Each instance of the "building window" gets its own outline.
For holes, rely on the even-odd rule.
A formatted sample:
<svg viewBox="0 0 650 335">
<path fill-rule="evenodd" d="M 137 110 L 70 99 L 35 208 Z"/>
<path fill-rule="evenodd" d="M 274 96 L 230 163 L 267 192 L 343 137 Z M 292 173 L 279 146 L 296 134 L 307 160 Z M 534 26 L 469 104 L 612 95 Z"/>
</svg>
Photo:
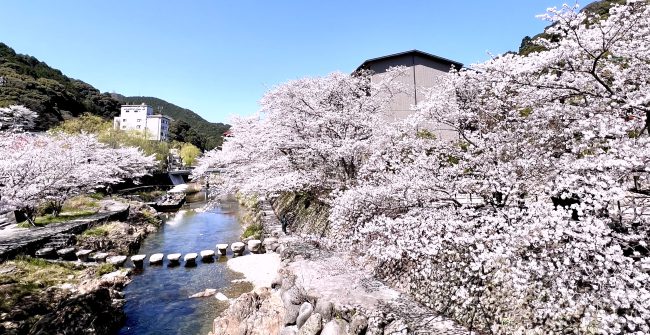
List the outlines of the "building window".
<svg viewBox="0 0 650 335">
<path fill-rule="evenodd" d="M 126 118 L 123 118 L 123 122 L 126 122 Z"/>
<path fill-rule="evenodd" d="M 130 110 L 125 110 L 126 113 L 130 112 L 128 111 Z"/>
<path fill-rule="evenodd" d="M 137 122 L 141 122 L 141 119 L 137 119 Z"/>
<path fill-rule="evenodd" d="M 123 125 L 122 128 L 125 129 L 126 129 L 126 125 Z"/>
<path fill-rule="evenodd" d="M 138 125 L 137 124 L 136 129 L 140 129 L 141 127 L 142 126 Z"/>
</svg>

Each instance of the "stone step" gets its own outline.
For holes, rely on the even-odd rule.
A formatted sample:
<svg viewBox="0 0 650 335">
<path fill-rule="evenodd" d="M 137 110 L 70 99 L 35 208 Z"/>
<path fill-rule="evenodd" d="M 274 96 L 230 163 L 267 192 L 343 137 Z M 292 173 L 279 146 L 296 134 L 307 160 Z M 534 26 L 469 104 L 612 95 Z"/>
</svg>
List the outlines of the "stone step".
<svg viewBox="0 0 650 335">
<path fill-rule="evenodd" d="M 202 250 L 200 253 L 200 255 L 203 261 L 212 261 L 215 255 L 215 251 L 213 250 Z"/>
<path fill-rule="evenodd" d="M 235 256 L 242 256 L 245 249 L 245 244 L 241 242 L 233 242 L 230 247 L 233 252 Z"/>
<path fill-rule="evenodd" d="M 96 262 L 102 263 L 105 262 L 108 256 L 108 254 L 104 252 L 98 252 L 92 256 L 92 259 Z"/>
<path fill-rule="evenodd" d="M 94 250 L 86 249 L 81 249 L 75 253 L 76 256 L 80 262 L 86 262 L 89 260 L 89 256 L 93 251 Z"/>
<path fill-rule="evenodd" d="M 196 253 L 189 253 L 184 256 L 185 265 L 187 266 L 191 266 L 196 264 L 196 259 L 198 256 L 198 254 Z"/>
<path fill-rule="evenodd" d="M 225 256 L 227 252 L 228 244 L 217 244 L 216 247 L 220 255 Z"/>
<path fill-rule="evenodd" d="M 45 247 L 36 251 L 35 256 L 39 258 L 53 258 L 56 256 L 55 249 L 51 247 Z"/>
<path fill-rule="evenodd" d="M 177 264 L 180 262 L 181 254 L 182 253 L 172 253 L 167 255 L 167 259 L 169 260 L 170 264 Z"/>
<path fill-rule="evenodd" d="M 114 265 L 118 267 L 120 267 L 126 262 L 127 258 L 127 256 L 117 255 L 119 256 L 113 256 L 109 257 L 106 259 L 107 263 L 113 264 Z"/>
<path fill-rule="evenodd" d="M 133 263 L 135 268 L 143 268 L 144 264 L 144 260 L 146 257 L 146 255 L 142 254 L 138 254 L 140 255 L 135 255 L 131 256 L 131 260 Z"/>
<path fill-rule="evenodd" d="M 161 264 L 163 260 L 164 254 L 160 253 L 155 253 L 150 256 L 149 261 L 150 264 Z"/>
</svg>

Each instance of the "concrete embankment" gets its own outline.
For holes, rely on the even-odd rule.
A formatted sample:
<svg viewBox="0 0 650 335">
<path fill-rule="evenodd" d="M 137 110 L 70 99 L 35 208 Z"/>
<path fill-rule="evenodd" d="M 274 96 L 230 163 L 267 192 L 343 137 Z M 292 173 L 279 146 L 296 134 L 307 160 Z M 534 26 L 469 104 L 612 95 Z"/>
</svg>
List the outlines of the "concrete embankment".
<svg viewBox="0 0 650 335">
<path fill-rule="evenodd" d="M 55 235 L 62 234 L 78 234 L 93 226 L 115 220 L 125 220 L 129 214 L 129 205 L 118 201 L 103 201 L 101 210 L 96 214 L 87 217 L 58 224 L 53 224 L 43 227 L 38 227 L 26 229 L 15 229 L 7 228 L 0 231 L 0 262 L 13 258 L 21 254 L 30 255 L 34 255 L 34 252 L 49 242 Z"/>
</svg>

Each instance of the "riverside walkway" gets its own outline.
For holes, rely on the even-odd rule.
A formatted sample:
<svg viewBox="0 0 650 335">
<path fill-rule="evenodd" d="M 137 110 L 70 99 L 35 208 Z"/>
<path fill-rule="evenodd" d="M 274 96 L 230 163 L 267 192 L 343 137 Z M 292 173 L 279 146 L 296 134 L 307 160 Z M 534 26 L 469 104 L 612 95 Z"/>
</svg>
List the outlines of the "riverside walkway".
<svg viewBox="0 0 650 335">
<path fill-rule="evenodd" d="M 55 236 L 61 234 L 78 234 L 92 226 L 101 223 L 114 220 L 126 219 L 129 211 L 129 205 L 121 202 L 110 200 L 103 200 L 100 202 L 101 208 L 96 214 L 62 223 L 51 224 L 44 227 L 18 228 L 14 226 L 10 226 L 0 230 L 0 262 L 13 258 L 22 253 L 27 254 L 31 254 L 51 240 Z"/>
</svg>

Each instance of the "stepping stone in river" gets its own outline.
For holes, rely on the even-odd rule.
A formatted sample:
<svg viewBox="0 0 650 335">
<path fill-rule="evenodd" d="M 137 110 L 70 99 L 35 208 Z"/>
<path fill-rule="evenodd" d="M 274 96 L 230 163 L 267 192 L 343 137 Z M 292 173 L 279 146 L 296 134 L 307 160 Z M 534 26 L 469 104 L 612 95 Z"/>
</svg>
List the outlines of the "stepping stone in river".
<svg viewBox="0 0 650 335">
<path fill-rule="evenodd" d="M 230 247 L 234 254 L 234 256 L 242 256 L 245 248 L 245 244 L 241 242 L 233 242 Z"/>
<path fill-rule="evenodd" d="M 217 244 L 216 247 L 220 255 L 225 256 L 227 252 L 228 244 Z"/>
<path fill-rule="evenodd" d="M 99 253 L 94 254 L 94 256 L 92 257 L 95 262 L 99 262 L 101 263 L 105 262 L 108 256 L 108 254 L 103 252 L 99 252 Z"/>
<path fill-rule="evenodd" d="M 156 254 L 152 254 L 149 259 L 150 264 L 155 265 L 163 264 L 162 263 L 164 255 L 165 254 L 159 253 L 154 253 Z"/>
<path fill-rule="evenodd" d="M 90 249 L 81 249 L 75 253 L 76 256 L 80 262 L 87 262 L 89 259 L 89 255 L 94 251 Z"/>
<path fill-rule="evenodd" d="M 115 256 L 107 257 L 106 262 L 114 265 L 120 267 L 126 262 L 127 258 L 127 256 L 117 255 L 119 256 Z"/>
<path fill-rule="evenodd" d="M 256 253 L 254 254 L 260 253 L 261 249 L 261 241 L 256 239 L 254 239 L 248 241 L 248 248 L 251 253 Z"/>
<path fill-rule="evenodd" d="M 167 259 L 169 260 L 169 265 L 171 266 L 178 265 L 180 261 L 181 255 L 181 253 L 173 253 L 167 255 Z"/>
<path fill-rule="evenodd" d="M 61 259 L 66 260 L 72 260 L 76 257 L 75 254 L 75 248 L 71 247 L 67 247 L 69 248 L 64 248 L 57 250 L 57 253 Z"/>
<path fill-rule="evenodd" d="M 203 261 L 206 262 L 213 262 L 214 258 L 213 258 L 215 254 L 214 250 L 202 250 L 200 253 L 200 255 Z"/>
<path fill-rule="evenodd" d="M 131 260 L 136 268 L 143 268 L 144 260 L 146 257 L 146 255 L 141 254 L 139 255 L 135 255 L 131 256 Z"/>
<path fill-rule="evenodd" d="M 198 254 L 196 253 L 189 253 L 184 256 L 185 266 L 191 266 L 196 265 L 196 259 L 198 256 Z"/>
<path fill-rule="evenodd" d="M 277 244 L 278 240 L 277 238 L 272 237 L 268 237 L 264 239 L 262 243 L 266 252 L 269 252 L 274 251 L 273 246 L 275 244 Z"/>
<path fill-rule="evenodd" d="M 35 256 L 39 258 L 53 258 L 55 257 L 55 253 L 54 248 L 48 247 L 44 248 L 42 248 L 36 251 Z"/>
</svg>

